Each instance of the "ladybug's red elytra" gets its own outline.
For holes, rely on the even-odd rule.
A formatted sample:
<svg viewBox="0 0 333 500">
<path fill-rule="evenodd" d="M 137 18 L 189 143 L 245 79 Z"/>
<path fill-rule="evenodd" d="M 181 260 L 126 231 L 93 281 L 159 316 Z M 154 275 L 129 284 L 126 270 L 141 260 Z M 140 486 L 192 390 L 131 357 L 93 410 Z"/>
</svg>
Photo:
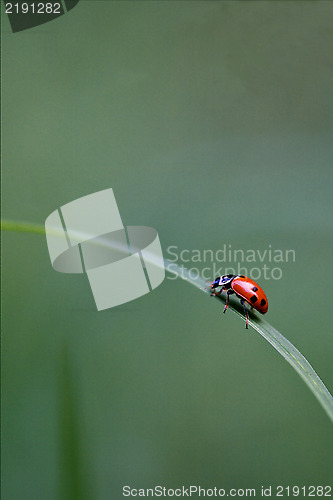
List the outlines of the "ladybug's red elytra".
<svg viewBox="0 0 333 500">
<path fill-rule="evenodd" d="M 258 311 L 262 314 L 266 313 L 268 309 L 268 303 L 266 295 L 260 286 L 253 280 L 243 275 L 236 275 L 228 274 L 216 278 L 210 286 L 211 290 L 215 290 L 210 294 L 214 296 L 219 295 L 224 291 L 226 291 L 227 295 L 226 303 L 223 312 L 225 313 L 229 305 L 229 296 L 235 293 L 240 300 L 243 307 L 246 318 L 246 329 L 248 328 L 249 316 L 248 312 L 245 306 L 246 301 L 250 306 Z M 215 291 L 218 287 L 222 287 L 219 291 Z"/>
</svg>

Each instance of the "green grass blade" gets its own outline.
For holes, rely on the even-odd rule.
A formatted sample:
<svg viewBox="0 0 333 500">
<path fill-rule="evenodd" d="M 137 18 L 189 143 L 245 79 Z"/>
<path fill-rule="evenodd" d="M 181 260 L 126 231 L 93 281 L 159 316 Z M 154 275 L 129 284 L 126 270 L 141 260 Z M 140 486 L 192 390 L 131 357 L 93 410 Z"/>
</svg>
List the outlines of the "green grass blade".
<svg viewBox="0 0 333 500">
<path fill-rule="evenodd" d="M 58 401 L 58 417 L 59 425 L 58 429 L 59 457 L 59 468 L 60 498 L 63 500 L 88 500 L 92 498 L 90 481 L 88 460 L 89 454 L 85 452 L 84 446 L 82 443 L 82 435 L 84 431 L 81 427 L 82 420 L 80 417 L 78 405 L 78 390 L 69 349 L 66 343 L 60 355 L 58 375 L 59 380 Z"/>
<path fill-rule="evenodd" d="M 320 403 L 328 415 L 333 423 L 333 397 L 308 361 L 291 342 L 286 339 L 280 332 L 273 327 L 265 319 L 250 313 L 249 325 L 253 328 L 279 352 L 297 372 L 308 386 Z M 244 314 L 238 308 L 238 304 L 230 304 L 229 308 L 245 322 Z M 226 301 L 221 297 L 215 297 L 220 300 Z"/>
<path fill-rule="evenodd" d="M 21 232 L 25 232 L 39 234 L 45 234 L 45 230 L 44 226 L 37 224 L 27 222 L 23 221 L 24 222 L 7 220 L 2 220 L 1 223 L 1 231 Z"/>
<path fill-rule="evenodd" d="M 297 350 L 295 346 L 284 337 L 281 333 L 271 326 L 268 322 L 254 314 L 250 313 L 249 325 L 254 329 L 276 349 L 288 362 L 297 372 L 308 386 L 324 409 L 333 423 L 333 397 L 310 364 L 302 354 Z M 165 261 L 164 266 L 167 271 L 171 272 L 207 294 L 210 294 L 209 289 L 205 288 L 209 284 L 200 277 L 193 277 L 189 270 L 177 266 L 174 262 Z M 39 234 L 45 234 L 45 230 L 44 226 L 25 222 L 7 221 L 1 221 L 1 230 L 23 232 L 29 232 Z M 238 304 L 234 301 L 230 300 L 230 304 L 229 309 L 245 321 L 244 316 Z M 216 298 L 225 302 L 224 296 L 217 296 Z"/>
</svg>

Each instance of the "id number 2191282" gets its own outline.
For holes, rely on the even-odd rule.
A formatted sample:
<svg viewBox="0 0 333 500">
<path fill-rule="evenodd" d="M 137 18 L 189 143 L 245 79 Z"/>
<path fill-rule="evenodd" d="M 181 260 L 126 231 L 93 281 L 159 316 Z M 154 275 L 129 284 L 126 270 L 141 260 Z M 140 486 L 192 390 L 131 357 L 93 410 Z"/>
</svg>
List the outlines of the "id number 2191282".
<svg viewBox="0 0 333 500">
<path fill-rule="evenodd" d="M 276 486 L 276 497 L 295 497 L 299 496 L 308 497 L 332 497 L 332 486 L 313 486 L 308 486 Z"/>
<path fill-rule="evenodd" d="M 21 3 L 6 2 L 5 5 L 5 10 L 7 14 L 61 14 L 61 3 L 41 2 L 25 2 Z"/>
</svg>

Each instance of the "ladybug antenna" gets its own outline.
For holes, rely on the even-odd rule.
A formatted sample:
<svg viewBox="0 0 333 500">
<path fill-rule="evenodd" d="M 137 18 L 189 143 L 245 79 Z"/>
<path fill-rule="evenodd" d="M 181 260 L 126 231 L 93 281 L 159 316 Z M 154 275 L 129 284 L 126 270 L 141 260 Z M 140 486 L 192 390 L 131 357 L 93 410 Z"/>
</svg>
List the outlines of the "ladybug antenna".
<svg viewBox="0 0 333 500">
<path fill-rule="evenodd" d="M 213 283 L 212 281 L 209 286 L 210 288 Z M 207 290 L 208 286 L 203 289 L 206 290 Z"/>
</svg>

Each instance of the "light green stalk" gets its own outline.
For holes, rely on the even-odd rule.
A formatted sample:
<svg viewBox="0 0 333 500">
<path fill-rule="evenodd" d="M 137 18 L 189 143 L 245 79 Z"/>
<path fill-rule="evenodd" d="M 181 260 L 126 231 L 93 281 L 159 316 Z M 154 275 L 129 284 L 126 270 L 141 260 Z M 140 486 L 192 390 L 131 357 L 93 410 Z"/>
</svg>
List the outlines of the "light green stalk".
<svg viewBox="0 0 333 500">
<path fill-rule="evenodd" d="M 274 328 L 266 321 L 252 314 L 248 324 L 254 329 L 274 347 L 290 364 L 297 372 L 308 386 L 333 422 L 333 397 L 315 371 L 303 355 L 278 331 Z M 164 260 L 164 266 L 167 271 L 171 272 L 207 294 L 210 293 L 206 283 L 201 277 L 193 277 L 188 270 L 179 267 L 174 263 Z M 20 232 L 27 232 L 39 234 L 45 234 L 45 228 L 40 225 L 25 222 L 7 221 L 1 221 L 1 230 Z M 238 311 L 236 304 L 230 303 L 229 309 L 242 319 L 245 320 L 244 315 Z M 215 297 L 225 303 L 225 299 L 221 296 Z"/>
</svg>

